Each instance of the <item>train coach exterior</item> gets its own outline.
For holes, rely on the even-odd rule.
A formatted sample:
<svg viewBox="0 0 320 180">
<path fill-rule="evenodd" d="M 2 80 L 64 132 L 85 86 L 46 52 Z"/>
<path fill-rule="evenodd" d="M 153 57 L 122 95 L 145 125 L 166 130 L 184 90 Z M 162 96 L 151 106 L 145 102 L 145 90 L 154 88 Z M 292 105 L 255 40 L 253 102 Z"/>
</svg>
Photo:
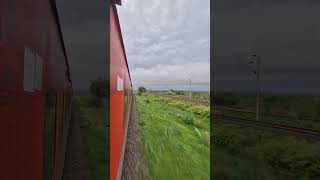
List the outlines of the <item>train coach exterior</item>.
<svg viewBox="0 0 320 180">
<path fill-rule="evenodd" d="M 126 140 L 126 136 L 127 132 L 132 100 L 132 87 L 129 70 L 128 68 L 126 55 L 125 51 L 116 7 L 115 3 L 120 4 L 122 3 L 119 1 L 111 1 L 110 12 L 110 106 L 110 173 L 110 179 L 112 180 L 121 179 L 122 169 Z"/>
<path fill-rule="evenodd" d="M 1 122 L 0 129 L 0 180 L 26 180 L 61 179 L 63 172 L 64 156 L 65 152 L 67 132 L 71 116 L 71 109 L 72 89 L 67 58 L 65 50 L 56 7 L 54 0 L 0 0 L 0 118 Z"/>
</svg>

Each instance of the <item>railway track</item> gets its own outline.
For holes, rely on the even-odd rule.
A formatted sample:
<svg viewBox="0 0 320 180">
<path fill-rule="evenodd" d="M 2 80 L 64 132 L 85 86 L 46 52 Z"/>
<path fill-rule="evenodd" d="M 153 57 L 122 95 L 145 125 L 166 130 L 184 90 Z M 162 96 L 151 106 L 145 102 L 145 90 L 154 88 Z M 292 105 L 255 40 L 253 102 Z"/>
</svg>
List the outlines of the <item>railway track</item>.
<svg viewBox="0 0 320 180">
<path fill-rule="evenodd" d="M 253 120 L 229 116 L 213 114 L 212 112 L 212 119 L 213 117 L 215 121 L 228 121 L 242 125 L 254 127 L 265 130 L 269 130 L 287 134 L 290 135 L 303 138 L 309 140 L 316 141 L 320 141 L 320 131 L 312 129 L 304 128 L 289 126 L 281 124 Z"/>
</svg>

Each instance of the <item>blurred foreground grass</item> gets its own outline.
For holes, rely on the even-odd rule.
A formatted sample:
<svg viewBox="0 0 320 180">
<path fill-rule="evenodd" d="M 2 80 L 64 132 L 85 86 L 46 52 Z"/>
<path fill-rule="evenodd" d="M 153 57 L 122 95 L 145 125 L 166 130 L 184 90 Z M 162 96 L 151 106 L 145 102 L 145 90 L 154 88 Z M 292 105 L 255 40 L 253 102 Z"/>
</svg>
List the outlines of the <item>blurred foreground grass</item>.
<svg viewBox="0 0 320 180">
<path fill-rule="evenodd" d="M 108 127 L 109 120 L 107 120 L 107 108 L 105 104 L 102 99 L 90 96 L 75 96 L 75 104 L 79 107 L 80 111 L 80 125 L 83 142 L 86 148 L 92 177 L 93 180 L 98 180 L 107 179 L 109 176 L 109 171 L 107 171 L 109 168 L 108 163 L 109 165 L 109 125 Z"/>
<path fill-rule="evenodd" d="M 303 180 L 320 179 L 320 145 L 311 143 L 292 137 L 278 135 L 241 127 L 237 125 L 224 124 L 220 123 L 216 123 L 212 126 L 213 137 L 212 155 L 213 157 L 213 179 L 236 180 L 284 180 L 299 179 Z"/>
<path fill-rule="evenodd" d="M 139 117 L 139 124 L 142 128 L 143 134 L 144 150 L 146 154 L 149 169 L 150 179 L 173 179 L 177 180 L 182 179 L 191 179 L 200 180 L 210 179 L 210 139 L 209 132 L 210 128 L 209 115 L 209 108 L 171 100 L 148 94 L 137 96 L 137 106 Z"/>
</svg>

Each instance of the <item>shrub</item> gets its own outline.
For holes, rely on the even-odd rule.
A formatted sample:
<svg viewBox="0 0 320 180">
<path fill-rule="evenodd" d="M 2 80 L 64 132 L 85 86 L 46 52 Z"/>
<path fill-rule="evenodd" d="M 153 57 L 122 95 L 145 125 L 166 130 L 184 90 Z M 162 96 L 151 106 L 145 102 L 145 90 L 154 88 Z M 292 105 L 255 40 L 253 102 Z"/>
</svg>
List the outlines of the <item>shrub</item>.
<svg viewBox="0 0 320 180">
<path fill-rule="evenodd" d="M 186 94 L 182 91 L 176 91 L 175 94 L 178 95 L 183 95 Z"/>
<path fill-rule="evenodd" d="M 319 150 L 309 145 L 304 142 L 297 142 L 294 140 L 286 139 L 286 140 L 263 144 L 265 145 L 257 150 L 262 153 L 266 160 L 272 167 L 278 171 L 283 174 L 287 174 L 291 176 L 302 176 L 307 175 L 310 177 L 320 177 L 320 156 L 318 152 Z"/>
<path fill-rule="evenodd" d="M 87 102 L 86 103 L 88 107 L 94 107 L 98 108 L 96 107 L 101 107 L 102 103 L 102 99 L 96 96 L 92 96 L 94 95 L 90 96 L 87 98 Z"/>
<path fill-rule="evenodd" d="M 92 95 L 97 96 L 101 98 L 106 98 L 109 94 L 109 89 L 108 87 L 109 81 L 100 79 L 98 79 L 92 82 L 91 83 L 90 87 L 90 91 Z"/>
<path fill-rule="evenodd" d="M 192 106 L 190 109 L 192 112 L 200 116 L 201 117 L 205 118 L 209 118 L 210 116 L 210 114 L 209 107 L 201 106 Z"/>
<path fill-rule="evenodd" d="M 142 94 L 147 92 L 147 89 L 144 87 L 139 87 L 138 90 L 138 95 L 142 95 Z"/>
<path fill-rule="evenodd" d="M 193 125 L 194 124 L 194 120 L 193 117 L 189 116 L 187 116 L 183 119 L 185 123 L 186 124 Z"/>
<path fill-rule="evenodd" d="M 139 121 L 138 123 L 140 127 L 146 126 L 144 125 L 147 124 L 143 121 Z"/>
</svg>

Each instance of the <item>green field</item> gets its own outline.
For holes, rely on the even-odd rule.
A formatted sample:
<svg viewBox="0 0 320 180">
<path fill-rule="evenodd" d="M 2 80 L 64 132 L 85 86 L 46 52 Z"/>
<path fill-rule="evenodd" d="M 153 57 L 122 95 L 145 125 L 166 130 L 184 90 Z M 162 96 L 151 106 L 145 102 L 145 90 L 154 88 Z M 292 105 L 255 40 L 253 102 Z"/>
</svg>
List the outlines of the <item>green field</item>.
<svg viewBox="0 0 320 180">
<path fill-rule="evenodd" d="M 212 154 L 213 158 L 213 176 L 215 179 L 234 180 L 257 180 L 284 180 L 299 179 L 303 180 L 316 179 L 320 179 L 320 145 L 309 143 L 303 140 L 299 140 L 292 137 L 283 136 L 259 131 L 253 129 L 245 128 L 235 125 L 215 123 L 212 128 L 213 136 Z"/>
<path fill-rule="evenodd" d="M 166 96 L 166 95 L 170 96 L 174 96 L 182 98 L 186 98 L 189 99 L 190 97 L 190 92 L 188 91 L 174 90 L 170 90 L 168 91 L 148 91 L 149 93 L 161 96 Z M 208 92 L 202 91 L 192 91 L 191 94 L 191 98 L 194 100 L 200 101 L 209 102 L 210 98 L 210 94 Z"/>
<path fill-rule="evenodd" d="M 79 96 L 75 97 L 76 104 L 80 109 L 80 124 L 82 139 L 87 151 L 87 155 L 90 169 L 93 180 L 97 180 L 106 179 L 106 177 L 109 177 L 107 169 L 110 169 L 107 167 L 109 160 L 109 146 L 108 141 L 109 135 L 109 128 L 107 125 L 108 121 L 107 120 L 107 115 L 106 108 L 107 108 L 100 98 L 100 100 L 89 96 L 90 95 Z"/>
<path fill-rule="evenodd" d="M 210 135 L 209 137 L 210 126 L 209 117 L 210 115 L 208 107 L 198 106 L 171 100 L 148 94 L 136 95 L 137 104 L 137 108 L 139 116 L 139 124 L 141 127 L 143 132 L 144 152 L 145 152 L 149 169 L 150 179 L 178 179 L 192 179 L 199 180 L 210 179 Z M 200 136 L 197 131 L 197 129 L 200 133 Z"/>
</svg>

